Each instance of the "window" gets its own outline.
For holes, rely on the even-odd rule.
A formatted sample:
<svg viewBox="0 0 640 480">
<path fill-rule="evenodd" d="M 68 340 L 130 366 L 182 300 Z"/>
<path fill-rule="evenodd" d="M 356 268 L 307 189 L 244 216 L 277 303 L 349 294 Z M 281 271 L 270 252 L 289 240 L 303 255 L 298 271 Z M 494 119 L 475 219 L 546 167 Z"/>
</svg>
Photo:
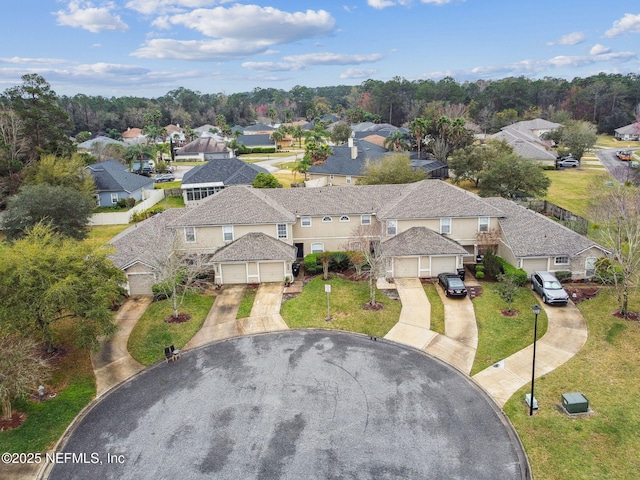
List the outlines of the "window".
<svg viewBox="0 0 640 480">
<path fill-rule="evenodd" d="M 371 215 L 361 215 L 361 225 L 370 225 L 371 223 Z"/>
<path fill-rule="evenodd" d="M 325 216 L 322 218 L 322 222 L 324 223 L 328 223 L 332 222 L 332 217 L 330 216 Z"/>
<path fill-rule="evenodd" d="M 555 257 L 554 262 L 555 265 L 568 265 L 569 263 L 569 257 L 563 256 L 561 257 Z"/>
<path fill-rule="evenodd" d="M 340 217 L 340 222 L 349 222 L 350 220 L 349 216 L 344 215 Z"/>
<path fill-rule="evenodd" d="M 387 220 L 387 235 L 396 235 L 397 231 L 397 221 L 395 220 Z"/>
<path fill-rule="evenodd" d="M 442 217 L 440 223 L 440 233 L 443 234 L 450 234 L 451 232 L 451 218 L 449 217 Z"/>
<path fill-rule="evenodd" d="M 310 227 L 311 225 L 311 217 L 307 216 L 303 216 L 302 218 L 301 216 L 301 226 L 304 227 Z"/>
<path fill-rule="evenodd" d="M 593 257 L 588 257 L 585 262 L 585 273 L 587 277 L 591 277 L 595 275 L 595 264 L 597 259 Z"/>
<path fill-rule="evenodd" d="M 285 224 L 278 224 L 277 227 L 277 235 L 278 239 L 287 239 L 288 237 L 287 229 L 287 225 Z"/>
<path fill-rule="evenodd" d="M 311 253 L 320 253 L 324 251 L 324 244 L 322 243 L 312 243 L 311 246 Z"/>
<path fill-rule="evenodd" d="M 118 201 L 119 200 L 118 193 L 111 193 L 111 203 L 115 205 Z"/>
<path fill-rule="evenodd" d="M 352 177 L 350 176 L 346 176 L 346 184 L 348 185 L 352 183 Z"/>
<path fill-rule="evenodd" d="M 184 230 L 185 238 L 185 242 L 189 243 L 193 243 L 197 241 L 196 240 L 195 227 L 185 227 Z"/>
<path fill-rule="evenodd" d="M 489 217 L 479 217 L 478 222 L 478 231 L 481 232 L 488 232 L 489 228 Z"/>
<path fill-rule="evenodd" d="M 223 239 L 225 242 L 229 242 L 233 241 L 233 226 L 231 225 L 227 225 L 223 226 Z"/>
</svg>

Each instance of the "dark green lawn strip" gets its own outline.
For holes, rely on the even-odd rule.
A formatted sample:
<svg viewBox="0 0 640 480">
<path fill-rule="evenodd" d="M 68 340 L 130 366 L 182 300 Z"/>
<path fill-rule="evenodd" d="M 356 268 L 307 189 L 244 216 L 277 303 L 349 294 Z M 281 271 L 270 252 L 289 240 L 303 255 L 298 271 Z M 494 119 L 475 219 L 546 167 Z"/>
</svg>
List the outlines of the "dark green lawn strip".
<svg viewBox="0 0 640 480">
<path fill-rule="evenodd" d="M 245 318 L 249 317 L 252 309 L 257 291 L 257 288 L 247 287 L 244 292 L 240 304 L 236 318 L 238 319 Z"/>
<path fill-rule="evenodd" d="M 435 332 L 444 335 L 445 331 L 444 312 L 444 305 L 436 290 L 439 287 L 434 283 L 424 284 L 424 289 L 431 306 L 430 325 L 430 329 Z"/>
</svg>

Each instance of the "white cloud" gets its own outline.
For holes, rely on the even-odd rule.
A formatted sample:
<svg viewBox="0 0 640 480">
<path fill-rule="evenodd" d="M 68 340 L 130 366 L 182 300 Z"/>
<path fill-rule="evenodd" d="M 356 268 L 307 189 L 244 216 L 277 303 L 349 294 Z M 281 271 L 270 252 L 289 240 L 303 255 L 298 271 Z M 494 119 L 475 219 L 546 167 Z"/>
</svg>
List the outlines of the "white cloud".
<svg viewBox="0 0 640 480">
<path fill-rule="evenodd" d="M 623 18 L 614 22 L 613 27 L 605 32 L 604 36 L 609 38 L 617 36 L 626 33 L 640 33 L 640 14 L 630 14 L 628 13 L 623 16 Z"/>
<path fill-rule="evenodd" d="M 340 75 L 340 79 L 357 79 L 368 78 L 379 72 L 375 69 L 369 69 L 349 68 Z"/>
<path fill-rule="evenodd" d="M 333 31 L 335 24 L 335 19 L 327 12 L 323 10 L 289 13 L 272 7 L 262 7 L 255 5 L 246 5 L 236 4 L 229 8 L 219 7 L 211 9 L 197 9 L 190 12 L 172 16 L 169 20 L 171 24 L 180 25 L 197 31 L 209 37 L 268 41 L 272 45 L 292 42 L 308 38 L 328 35 Z"/>
<path fill-rule="evenodd" d="M 553 42 L 548 42 L 547 44 L 548 46 L 559 45 L 575 45 L 581 43 L 585 41 L 585 35 L 581 32 L 573 32 L 566 35 L 561 36 L 557 41 Z"/>
<path fill-rule="evenodd" d="M 98 33 L 105 30 L 112 31 L 127 31 L 128 27 L 120 18 L 118 15 L 111 13 L 115 6 L 110 2 L 104 3 L 104 6 L 98 7 L 94 7 L 92 3 L 84 0 L 70 0 L 67 11 L 60 10 L 53 13 L 57 18 L 57 24 L 63 26 L 68 26 L 76 28 L 82 28 L 94 33 Z"/>
<path fill-rule="evenodd" d="M 151 39 L 145 45 L 135 51 L 130 55 L 141 58 L 173 59 L 205 61 L 206 60 L 223 60 L 236 59 L 266 52 L 270 46 L 268 42 L 261 42 L 257 41 L 251 42 L 232 39 L 204 40 L 192 40 L 184 41 L 169 39 Z"/>
<path fill-rule="evenodd" d="M 367 4 L 371 7 L 375 9 L 382 9 L 398 5 L 399 6 L 411 6 L 413 2 L 412 0 L 367 0 Z M 450 3 L 456 0 L 420 0 L 420 3 L 427 4 L 431 4 L 442 5 Z"/>
<path fill-rule="evenodd" d="M 381 59 L 384 55 L 378 54 L 359 55 L 355 54 L 339 54 L 326 52 L 324 53 L 314 53 L 298 55 L 285 56 L 284 59 L 288 62 L 296 63 L 307 66 L 312 65 L 348 65 L 374 62 Z"/>
<path fill-rule="evenodd" d="M 367 0 L 367 4 L 375 9 L 383 9 L 387 7 L 393 6 L 397 5 L 395 1 L 387 0 Z"/>
<path fill-rule="evenodd" d="M 67 62 L 63 59 L 49 58 L 40 58 L 18 57 L 0 57 L 0 63 L 13 64 L 59 64 Z"/>
<path fill-rule="evenodd" d="M 301 70 L 305 68 L 305 66 L 300 64 L 284 62 L 245 62 L 241 64 L 243 67 L 253 71 L 267 72 L 286 71 L 297 71 Z"/>
<path fill-rule="evenodd" d="M 126 3 L 126 7 L 133 10 L 146 15 L 162 15 L 168 13 L 177 13 L 191 9 L 209 7 L 230 2 L 231 0 L 130 0 Z"/>
<path fill-rule="evenodd" d="M 590 55 L 599 55 L 608 53 L 612 50 L 608 47 L 606 47 L 600 44 L 596 44 L 591 48 L 590 53 Z"/>
</svg>

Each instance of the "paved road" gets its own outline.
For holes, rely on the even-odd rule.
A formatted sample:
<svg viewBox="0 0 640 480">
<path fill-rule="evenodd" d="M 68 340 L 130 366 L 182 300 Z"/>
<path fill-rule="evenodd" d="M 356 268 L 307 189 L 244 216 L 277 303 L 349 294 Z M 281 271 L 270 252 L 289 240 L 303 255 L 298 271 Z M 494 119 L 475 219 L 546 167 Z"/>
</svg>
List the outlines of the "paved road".
<svg viewBox="0 0 640 480">
<path fill-rule="evenodd" d="M 631 169 L 631 162 L 621 161 L 616 157 L 615 152 L 619 150 L 628 150 L 624 147 L 598 150 L 596 153 L 599 160 L 607 169 L 612 176 L 619 182 L 633 181 L 638 182 L 640 175 L 639 169 Z"/>
<path fill-rule="evenodd" d="M 407 347 L 346 332 L 310 330 L 240 337 L 211 344 L 188 353 L 180 361 L 155 365 L 102 399 L 83 419 L 60 450 L 71 453 L 96 452 L 103 464 L 55 464 L 49 478 L 53 480 L 98 478 L 105 479 L 282 479 L 465 478 L 477 480 L 519 480 L 527 478 L 527 461 L 514 430 L 502 412 L 473 381 L 445 363 Z M 123 463 L 107 463 L 107 454 L 120 458 Z"/>
</svg>

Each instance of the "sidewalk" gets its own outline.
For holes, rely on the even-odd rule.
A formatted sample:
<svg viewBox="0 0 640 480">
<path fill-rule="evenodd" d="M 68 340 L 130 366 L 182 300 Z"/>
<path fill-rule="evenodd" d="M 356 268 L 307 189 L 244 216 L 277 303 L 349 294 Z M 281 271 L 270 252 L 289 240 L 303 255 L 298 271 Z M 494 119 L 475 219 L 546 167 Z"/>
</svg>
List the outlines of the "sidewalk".
<svg viewBox="0 0 640 480">
<path fill-rule="evenodd" d="M 546 334 L 537 342 L 536 357 L 536 378 L 540 377 L 559 367 L 575 355 L 587 341 L 588 334 L 586 321 L 575 305 L 571 302 L 565 307 L 553 307 L 541 304 L 548 317 L 548 328 Z M 533 352 L 533 344 L 510 356 L 503 361 L 476 374 L 472 378 L 490 394 L 502 408 L 512 395 L 522 387 L 531 381 Z"/>
</svg>

